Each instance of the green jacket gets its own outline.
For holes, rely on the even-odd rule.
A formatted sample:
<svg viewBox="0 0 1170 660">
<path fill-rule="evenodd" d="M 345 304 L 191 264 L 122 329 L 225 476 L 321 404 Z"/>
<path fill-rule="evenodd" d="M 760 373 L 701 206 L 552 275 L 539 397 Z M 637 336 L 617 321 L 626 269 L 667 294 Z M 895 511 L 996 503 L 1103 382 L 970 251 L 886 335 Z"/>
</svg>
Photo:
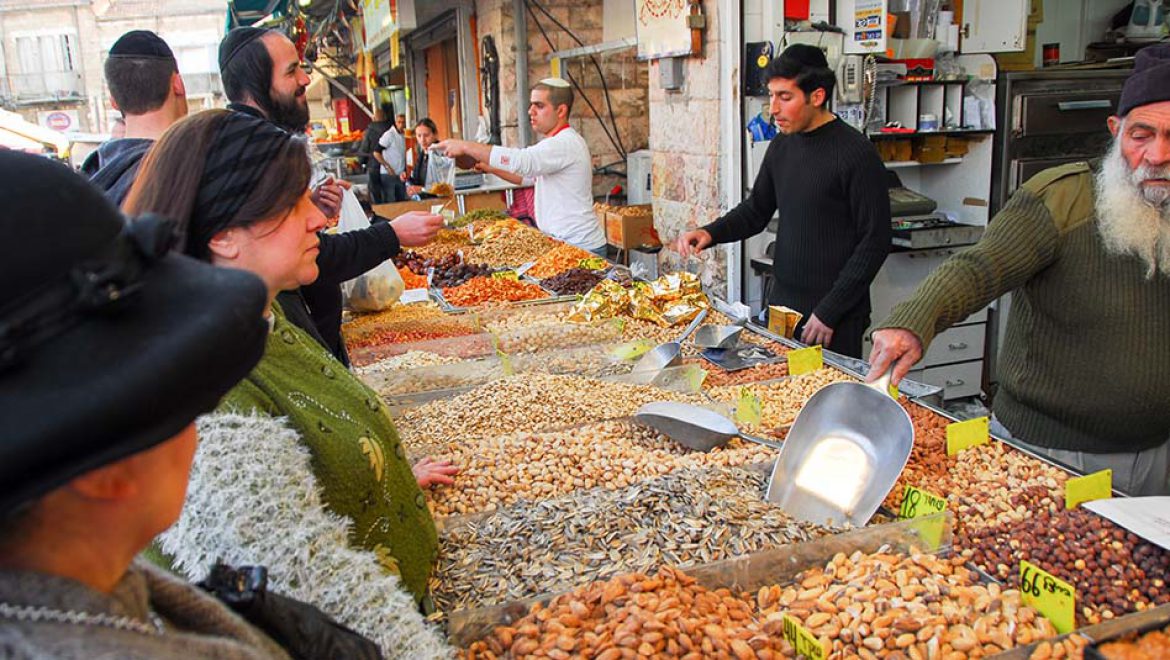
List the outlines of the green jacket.
<svg viewBox="0 0 1170 660">
<path fill-rule="evenodd" d="M 1083 162 L 1045 170 L 1028 181 L 993 219 L 980 242 L 943 263 L 920 286 L 913 298 L 899 305 L 880 326 L 911 329 L 927 347 L 936 335 L 1007 292 L 1014 292 L 1000 364 L 1000 386 L 993 408 L 1004 425 L 1021 440 L 1041 447 L 1097 453 L 1136 452 L 1170 440 L 1170 278 L 1159 272 L 1147 279 L 1146 266 L 1137 256 L 1108 253 L 1097 229 L 1093 167 Z"/>
<path fill-rule="evenodd" d="M 438 553 L 437 533 L 424 496 L 415 479 L 389 414 L 378 397 L 301 329 L 288 322 L 278 304 L 273 304 L 274 322 L 261 363 L 220 402 L 219 412 L 258 413 L 286 417 L 310 452 L 313 469 L 327 509 L 352 521 L 349 531 L 350 544 L 374 552 L 387 570 L 399 574 L 405 587 L 421 602 Z"/>
</svg>

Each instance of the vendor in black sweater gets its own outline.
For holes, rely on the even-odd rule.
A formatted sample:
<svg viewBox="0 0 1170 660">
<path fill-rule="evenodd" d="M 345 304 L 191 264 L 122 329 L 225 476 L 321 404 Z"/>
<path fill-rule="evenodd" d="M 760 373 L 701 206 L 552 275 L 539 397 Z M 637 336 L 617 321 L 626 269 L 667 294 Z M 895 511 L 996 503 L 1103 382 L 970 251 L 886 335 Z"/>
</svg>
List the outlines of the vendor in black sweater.
<svg viewBox="0 0 1170 660">
<path fill-rule="evenodd" d="M 842 354 L 860 358 L 864 333 L 870 322 L 869 286 L 885 260 L 891 244 L 891 220 L 884 166 L 868 138 L 841 120 L 825 107 L 836 80 L 819 48 L 794 44 L 768 66 L 770 110 L 783 136 L 771 141 L 750 196 L 720 219 L 700 229 L 683 233 L 676 245 L 685 257 L 711 245 L 743 240 L 764 230 L 775 213 L 779 211 L 779 228 L 773 256 L 774 281 L 768 304 L 789 306 L 805 315 L 795 337 L 808 344 L 818 344 Z"/>
</svg>

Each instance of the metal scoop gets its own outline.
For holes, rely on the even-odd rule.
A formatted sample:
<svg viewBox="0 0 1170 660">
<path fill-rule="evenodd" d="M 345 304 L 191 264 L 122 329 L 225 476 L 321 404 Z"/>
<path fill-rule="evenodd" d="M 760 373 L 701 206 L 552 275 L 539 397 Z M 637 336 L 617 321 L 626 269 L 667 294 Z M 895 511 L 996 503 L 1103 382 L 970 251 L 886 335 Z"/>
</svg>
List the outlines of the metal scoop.
<svg viewBox="0 0 1170 660">
<path fill-rule="evenodd" d="M 707 349 L 726 349 L 735 345 L 744 328 L 736 325 L 707 325 L 698 329 L 694 334 L 693 343 L 697 346 Z"/>
<path fill-rule="evenodd" d="M 802 408 L 788 434 L 772 473 L 766 498 L 798 519 L 826 525 L 850 523 L 858 527 L 866 524 L 885 498 L 906 464 L 913 445 L 913 426 L 908 414 L 888 393 L 891 371 L 870 385 L 846 382 L 830 384 L 814 394 Z"/>
<path fill-rule="evenodd" d="M 630 381 L 640 384 L 650 384 L 666 369 L 673 366 L 678 366 L 682 364 L 682 343 L 696 330 L 706 317 L 709 309 L 703 309 L 695 317 L 676 341 L 660 344 L 646 353 L 636 361 L 630 373 Z"/>
<path fill-rule="evenodd" d="M 635 421 L 650 427 L 686 447 L 693 450 L 704 452 L 726 445 L 729 440 L 736 437 L 777 449 L 783 447 L 782 443 L 767 439 L 741 433 L 734 422 L 721 414 L 696 405 L 672 402 L 653 402 L 643 406 L 634 414 Z"/>
</svg>

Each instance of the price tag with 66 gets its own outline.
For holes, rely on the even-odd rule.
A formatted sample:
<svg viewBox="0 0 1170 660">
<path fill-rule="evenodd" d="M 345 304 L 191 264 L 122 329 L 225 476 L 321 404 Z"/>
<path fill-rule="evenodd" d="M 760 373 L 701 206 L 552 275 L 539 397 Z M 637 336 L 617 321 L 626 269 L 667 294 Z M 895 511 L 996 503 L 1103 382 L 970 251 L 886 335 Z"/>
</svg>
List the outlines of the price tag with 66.
<svg viewBox="0 0 1170 660">
<path fill-rule="evenodd" d="M 1026 560 L 1020 562 L 1020 587 L 1024 603 L 1034 608 L 1053 623 L 1059 633 L 1064 634 L 1072 631 L 1075 624 L 1075 608 L 1076 594 L 1072 586 Z"/>
</svg>

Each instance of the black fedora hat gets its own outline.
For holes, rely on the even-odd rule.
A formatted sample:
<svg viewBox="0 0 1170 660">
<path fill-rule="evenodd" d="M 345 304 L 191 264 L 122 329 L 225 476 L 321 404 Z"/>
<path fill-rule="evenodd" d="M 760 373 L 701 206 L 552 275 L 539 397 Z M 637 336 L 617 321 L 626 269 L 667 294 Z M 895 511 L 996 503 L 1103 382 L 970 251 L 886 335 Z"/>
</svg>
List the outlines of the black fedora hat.
<svg viewBox="0 0 1170 660">
<path fill-rule="evenodd" d="M 0 150 L 0 265 L 0 518 L 85 472 L 151 447 L 178 434 L 200 414 L 211 409 L 260 360 L 268 330 L 262 315 L 268 293 L 260 280 L 247 272 L 216 267 L 168 251 L 174 232 L 169 223 L 153 217 L 125 223 L 118 211 L 81 177 L 46 158 Z"/>
</svg>

